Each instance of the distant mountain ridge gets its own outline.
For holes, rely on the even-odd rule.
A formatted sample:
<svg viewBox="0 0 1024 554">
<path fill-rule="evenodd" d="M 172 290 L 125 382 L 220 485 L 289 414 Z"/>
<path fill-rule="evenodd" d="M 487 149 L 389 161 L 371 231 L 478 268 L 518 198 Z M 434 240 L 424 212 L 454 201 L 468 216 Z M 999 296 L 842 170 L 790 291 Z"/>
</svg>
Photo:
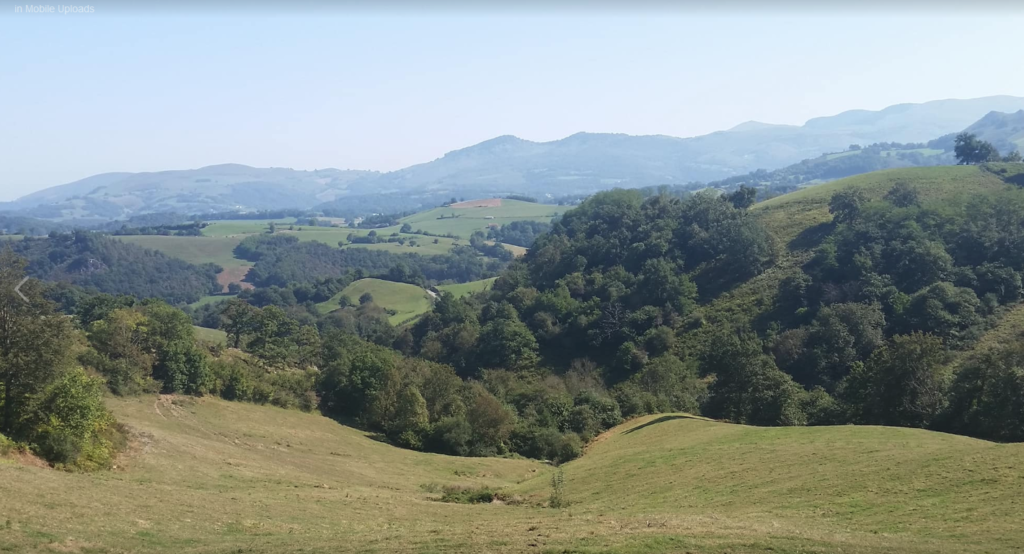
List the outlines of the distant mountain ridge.
<svg viewBox="0 0 1024 554">
<path fill-rule="evenodd" d="M 970 133 L 976 134 L 979 138 L 990 142 L 1004 155 L 1015 150 L 1024 151 L 1024 109 L 1011 113 L 1007 113 L 995 111 L 989 113 L 965 130 Z"/>
<path fill-rule="evenodd" d="M 747 122 L 727 130 L 690 138 L 655 135 L 636 136 L 606 133 L 578 133 L 559 140 L 540 143 L 506 135 L 448 153 L 437 159 L 388 173 L 331 169 L 301 171 L 284 168 L 255 168 L 234 164 L 147 173 L 108 173 L 47 189 L 0 206 L 0 211 L 50 220 L 108 220 L 155 212 L 204 213 L 220 211 L 318 207 L 338 211 L 351 205 L 376 206 L 365 198 L 392 196 L 402 209 L 428 204 L 445 195 L 471 197 L 517 193 L 536 196 L 590 193 L 613 187 L 637 187 L 723 180 L 759 169 L 774 170 L 829 152 L 844 151 L 849 145 L 883 142 L 924 142 L 967 128 L 992 112 L 1017 112 L 1024 109 L 1024 97 L 995 96 L 968 100 L 942 100 L 917 104 L 900 104 L 876 111 L 854 109 L 832 116 L 812 119 L 800 126 Z"/>
</svg>

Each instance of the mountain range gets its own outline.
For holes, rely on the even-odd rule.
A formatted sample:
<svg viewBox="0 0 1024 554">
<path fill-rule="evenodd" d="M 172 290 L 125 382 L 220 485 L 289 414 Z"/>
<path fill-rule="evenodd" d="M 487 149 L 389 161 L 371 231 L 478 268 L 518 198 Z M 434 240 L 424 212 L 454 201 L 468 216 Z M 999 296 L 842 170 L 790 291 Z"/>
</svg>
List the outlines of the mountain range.
<svg viewBox="0 0 1024 554">
<path fill-rule="evenodd" d="M 140 173 L 105 173 L 37 192 L 0 206 L 0 212 L 43 219 L 81 222 L 109 220 L 156 212 L 197 213 L 319 207 L 344 212 L 346 207 L 365 209 L 367 198 L 395 197 L 395 211 L 434 203 L 437 198 L 455 196 L 472 197 L 512 193 L 555 196 L 588 193 L 617 186 L 632 187 L 723 180 L 759 169 L 773 170 L 857 144 L 884 142 L 919 143 L 968 128 L 1005 150 L 1024 142 L 1024 97 L 994 96 L 967 100 L 942 100 L 916 104 L 898 104 L 878 111 L 852 110 L 832 116 L 812 119 L 800 126 L 747 122 L 726 130 L 687 139 L 662 135 L 637 136 L 600 133 L 579 133 L 551 142 L 535 142 L 511 136 L 502 136 L 449 153 L 436 160 L 391 172 L 324 169 L 310 171 L 225 164 L 195 169 Z"/>
</svg>

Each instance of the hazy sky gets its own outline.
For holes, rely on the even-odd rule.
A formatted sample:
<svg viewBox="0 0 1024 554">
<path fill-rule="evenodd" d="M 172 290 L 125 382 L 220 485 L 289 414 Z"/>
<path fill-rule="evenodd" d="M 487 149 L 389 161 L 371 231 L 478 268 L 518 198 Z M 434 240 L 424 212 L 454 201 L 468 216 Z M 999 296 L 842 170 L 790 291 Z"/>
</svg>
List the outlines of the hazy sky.
<svg viewBox="0 0 1024 554">
<path fill-rule="evenodd" d="M 1021 15 L 949 13 L 941 17 L 883 14 L 784 15 L 664 12 L 544 13 L 408 14 L 393 5 L 390 13 L 249 14 L 243 10 L 231 15 L 106 14 L 99 3 L 91 15 L 12 15 L 10 6 L 0 3 L 0 118 L 0 201 L 102 172 L 180 169 L 227 162 L 306 169 L 325 167 L 390 170 L 437 158 L 446 152 L 506 133 L 544 142 L 580 131 L 691 136 L 727 128 L 748 120 L 793 124 L 855 108 L 879 109 L 895 103 L 1004 94 L 1024 96 L 1024 72 L 1019 71 Z"/>
</svg>

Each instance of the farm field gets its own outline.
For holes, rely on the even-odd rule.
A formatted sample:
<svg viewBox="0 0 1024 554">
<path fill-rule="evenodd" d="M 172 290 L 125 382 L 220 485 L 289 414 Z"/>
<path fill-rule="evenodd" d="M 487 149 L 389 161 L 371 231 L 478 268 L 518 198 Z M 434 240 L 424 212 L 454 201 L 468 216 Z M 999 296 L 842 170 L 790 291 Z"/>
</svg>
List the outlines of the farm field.
<svg viewBox="0 0 1024 554">
<path fill-rule="evenodd" d="M 195 264 L 214 263 L 224 270 L 216 277 L 224 292 L 229 283 L 238 283 L 245 287 L 252 287 L 243 281 L 252 263 L 234 257 L 233 250 L 242 239 L 238 237 L 176 236 L 146 235 L 121 235 L 114 238 L 146 248 L 159 251 L 169 256 Z"/>
<path fill-rule="evenodd" d="M 397 325 L 419 316 L 429 310 L 432 304 L 430 296 L 425 290 L 414 285 L 369 278 L 353 282 L 342 291 L 330 299 L 317 305 L 317 309 L 323 314 L 339 309 L 339 301 L 342 296 L 347 296 L 354 304 L 358 303 L 360 296 L 370 292 L 376 305 L 397 312 L 389 317 L 390 324 Z"/>
<path fill-rule="evenodd" d="M 401 223 L 409 223 L 414 229 L 439 234 L 452 233 L 467 240 L 474 231 L 486 231 L 489 226 L 496 225 L 500 226 L 517 220 L 532 220 L 546 222 L 569 209 L 561 206 L 502 199 L 488 199 L 498 201 L 496 205 L 478 207 L 473 204 L 495 203 L 484 201 L 476 201 L 460 203 L 469 207 L 460 207 L 460 204 L 455 204 L 450 207 L 441 207 L 411 215 L 401 219 Z"/>
<path fill-rule="evenodd" d="M 301 242 L 318 241 L 333 247 L 346 242 L 341 248 L 363 248 L 385 251 L 397 254 L 410 253 L 428 256 L 448 254 L 455 245 L 466 245 L 471 234 L 477 230 L 486 231 L 490 225 L 500 225 L 519 220 L 547 221 L 565 211 L 564 207 L 509 200 L 488 199 L 464 204 L 494 204 L 482 207 L 461 207 L 437 208 L 403 218 L 400 224 L 378 229 L 353 229 L 346 227 L 315 227 L 296 225 L 295 218 L 256 220 L 225 220 L 211 221 L 203 230 L 203 236 L 189 237 L 150 235 L 116 236 L 121 240 L 158 251 L 194 264 L 213 263 L 225 268 L 218 278 L 225 292 L 228 284 L 234 282 L 248 286 L 243 280 L 252 263 L 234 257 L 233 249 L 247 236 L 267 232 L 271 222 L 275 223 L 277 233 L 295 235 Z M 405 244 L 386 242 L 371 244 L 347 242 L 350 235 L 367 236 L 372 230 L 385 239 L 400 231 L 403 223 L 409 223 L 414 229 L 440 234 L 454 234 L 463 238 L 434 237 L 409 233 L 399 233 Z M 527 249 L 507 244 L 503 246 L 517 256 L 524 255 Z M 454 214 L 459 217 L 447 217 Z"/>
<path fill-rule="evenodd" d="M 234 258 L 233 249 L 241 242 L 241 238 L 227 237 L 207 237 L 144 235 L 121 235 L 114 238 L 146 248 L 159 251 L 169 256 L 181 259 L 194 264 L 213 263 L 225 268 L 249 264 L 245 261 Z"/>
<path fill-rule="evenodd" d="M 295 218 L 280 218 L 278 219 L 254 220 L 219 220 L 211 221 L 202 231 L 204 236 L 219 237 L 233 237 L 259 233 L 268 231 L 269 223 L 273 221 L 277 226 L 286 226 L 294 224 Z"/>
<path fill-rule="evenodd" d="M 1024 448 L 920 430 L 879 427 L 758 428 L 720 423 L 678 414 L 648 416 L 624 424 L 597 438 L 583 457 L 563 466 L 567 509 L 546 508 L 554 468 L 536 461 L 493 458 L 457 458 L 398 449 L 319 415 L 208 398 L 147 396 L 107 400 L 117 417 L 133 430 L 133 445 L 113 471 L 90 474 L 67 473 L 5 460 L 0 465 L 0 550 L 15 552 L 423 552 L 752 553 L 1015 552 L 1024 539 L 1020 521 Z M 497 488 L 519 503 L 449 504 L 438 501 L 442 486 Z"/>
</svg>

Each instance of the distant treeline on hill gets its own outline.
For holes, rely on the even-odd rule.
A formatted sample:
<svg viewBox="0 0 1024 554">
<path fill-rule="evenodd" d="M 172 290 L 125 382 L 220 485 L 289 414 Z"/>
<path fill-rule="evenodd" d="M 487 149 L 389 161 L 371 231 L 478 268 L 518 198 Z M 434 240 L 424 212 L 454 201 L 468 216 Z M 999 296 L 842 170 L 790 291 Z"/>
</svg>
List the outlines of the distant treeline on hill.
<svg viewBox="0 0 1024 554">
<path fill-rule="evenodd" d="M 92 232 L 77 231 L 67 234 L 55 233 L 46 238 L 27 239 L 10 243 L 14 253 L 28 260 L 27 272 L 31 276 L 50 281 L 64 282 L 105 293 L 130 295 L 140 298 L 160 298 L 172 303 L 190 303 L 221 290 L 216 278 L 221 268 L 213 264 L 194 265 L 158 252 Z"/>
<path fill-rule="evenodd" d="M 202 236 L 202 229 L 208 225 L 204 222 L 194 222 L 185 224 L 173 225 L 163 225 L 148 227 L 129 227 L 125 225 L 111 233 L 116 236 L 141 235 L 182 236 Z"/>
</svg>

